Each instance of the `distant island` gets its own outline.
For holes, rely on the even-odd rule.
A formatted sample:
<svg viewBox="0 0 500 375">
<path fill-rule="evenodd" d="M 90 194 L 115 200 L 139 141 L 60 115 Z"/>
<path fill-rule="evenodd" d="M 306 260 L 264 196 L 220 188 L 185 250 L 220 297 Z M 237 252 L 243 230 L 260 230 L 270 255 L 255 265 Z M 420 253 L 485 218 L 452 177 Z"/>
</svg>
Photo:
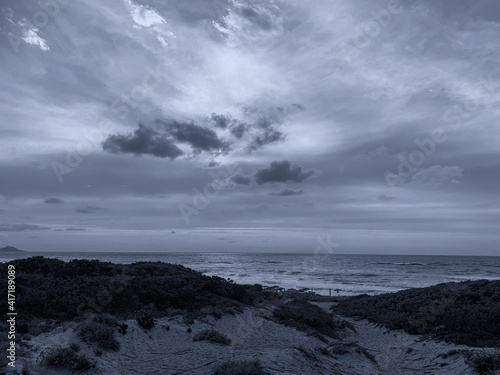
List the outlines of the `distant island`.
<svg viewBox="0 0 500 375">
<path fill-rule="evenodd" d="M 26 252 L 23 250 L 17 249 L 16 247 L 10 246 L 6 246 L 2 248 L 0 248 L 0 252 Z"/>
</svg>

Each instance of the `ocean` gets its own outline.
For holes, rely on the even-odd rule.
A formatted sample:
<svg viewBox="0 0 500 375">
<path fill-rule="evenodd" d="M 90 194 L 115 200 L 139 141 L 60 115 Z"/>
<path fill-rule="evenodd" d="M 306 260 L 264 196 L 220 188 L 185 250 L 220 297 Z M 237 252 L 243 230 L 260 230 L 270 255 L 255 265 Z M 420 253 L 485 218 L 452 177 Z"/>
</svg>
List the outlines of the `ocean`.
<svg viewBox="0 0 500 375">
<path fill-rule="evenodd" d="M 138 261 L 159 261 L 183 265 L 211 276 L 215 275 L 244 284 L 261 284 L 267 286 L 278 286 L 287 289 L 308 289 L 323 295 L 327 294 L 346 296 L 366 293 L 371 295 L 397 291 L 409 288 L 423 287 L 446 282 L 485 279 L 500 279 L 500 257 L 454 256 L 381 255 L 324 255 L 316 257 L 310 254 L 285 254 L 241 253 L 86 253 L 69 252 L 65 253 L 44 253 L 31 252 L 13 256 L 6 254 L 0 255 L 0 262 L 7 262 L 13 259 L 41 255 L 66 261 L 72 259 L 96 259 L 109 262 L 126 264 Z"/>
</svg>

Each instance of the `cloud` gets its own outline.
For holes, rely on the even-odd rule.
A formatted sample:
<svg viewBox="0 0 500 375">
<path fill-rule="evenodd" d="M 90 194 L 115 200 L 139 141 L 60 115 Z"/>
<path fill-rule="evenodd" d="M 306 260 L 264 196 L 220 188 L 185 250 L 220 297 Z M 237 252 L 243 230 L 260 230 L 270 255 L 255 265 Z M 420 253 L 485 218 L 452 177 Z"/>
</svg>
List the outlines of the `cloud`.
<svg viewBox="0 0 500 375">
<path fill-rule="evenodd" d="M 0 231 L 11 232 L 15 232 L 34 231 L 45 230 L 49 230 L 50 228 L 32 224 L 0 224 Z"/>
<path fill-rule="evenodd" d="M 196 152 L 217 150 L 218 151 L 229 151 L 229 145 L 225 142 L 218 138 L 217 134 L 213 130 L 191 123 L 181 123 L 174 121 L 170 123 L 163 123 L 169 134 L 176 140 L 181 143 L 188 143 Z"/>
<path fill-rule="evenodd" d="M 280 128 L 286 113 L 292 113 L 298 110 L 299 105 L 295 104 L 283 109 L 282 107 L 262 108 L 247 106 L 243 107 L 243 114 L 244 120 L 235 119 L 229 114 L 218 114 L 214 112 L 209 116 L 197 122 L 181 122 L 174 120 L 157 119 L 155 123 L 156 129 L 149 125 L 139 124 L 137 129 L 128 135 L 114 134 L 109 136 L 102 144 L 103 150 L 112 153 L 132 153 L 138 155 L 148 154 L 163 158 L 167 157 L 173 160 L 185 154 L 186 150 L 179 147 L 180 144 L 187 145 L 197 157 L 202 151 L 225 155 L 234 150 L 252 152 L 263 148 L 268 145 L 275 144 L 285 141 L 286 137 Z M 228 141 L 221 136 L 228 134 L 232 136 Z"/>
<path fill-rule="evenodd" d="M 391 201 L 396 199 L 397 198 L 385 195 L 381 195 L 377 197 L 379 198 L 378 199 L 382 201 L 387 201 L 385 202 Z"/>
<path fill-rule="evenodd" d="M 142 155 L 149 154 L 157 157 L 174 159 L 183 154 L 183 151 L 178 148 L 167 136 L 166 134 L 160 134 L 151 128 L 141 124 L 140 123 L 138 128 L 128 135 L 118 135 L 120 134 L 110 135 L 102 144 L 103 150 L 113 153 L 132 153 L 138 155 Z"/>
<path fill-rule="evenodd" d="M 435 165 L 428 168 L 417 168 L 415 173 L 412 176 L 412 182 L 418 185 L 433 186 L 439 186 L 449 182 L 455 184 L 459 184 L 459 181 L 454 178 L 463 176 L 463 168 L 456 166 L 447 166 Z"/>
<path fill-rule="evenodd" d="M 269 195 L 276 196 L 283 196 L 281 197 L 288 196 L 292 196 L 305 194 L 303 193 L 305 192 L 301 189 L 297 189 L 297 190 L 290 188 L 285 188 L 277 192 L 273 192 L 269 193 Z"/>
<path fill-rule="evenodd" d="M 212 112 L 211 119 L 214 123 L 215 126 L 222 129 L 226 129 L 231 123 L 232 121 L 231 116 L 227 115 L 228 116 L 222 115 L 217 114 Z"/>
<path fill-rule="evenodd" d="M 64 229 L 67 231 L 86 231 L 86 229 L 84 228 L 76 228 L 71 227 Z"/>
<path fill-rule="evenodd" d="M 260 149 L 269 144 L 276 144 L 285 141 L 286 137 L 281 130 L 281 125 L 283 124 L 285 116 L 285 110 L 280 107 L 276 107 L 263 110 L 263 109 L 248 106 L 244 108 L 245 115 L 254 120 L 250 125 L 252 131 L 252 137 L 246 149 L 248 153 Z"/>
<path fill-rule="evenodd" d="M 239 123 L 230 128 L 231 134 L 238 139 L 241 139 L 247 130 L 247 126 L 246 125 L 242 123 Z"/>
<path fill-rule="evenodd" d="M 74 210 L 75 212 L 85 214 L 91 213 L 95 213 L 105 211 L 105 208 L 97 206 L 84 206 L 80 207 L 76 207 Z"/>
<path fill-rule="evenodd" d="M 292 165 L 287 159 L 282 161 L 273 161 L 268 168 L 261 169 L 254 174 L 254 178 L 257 184 L 261 185 L 266 183 L 275 182 L 302 182 L 316 174 L 316 170 L 312 169 L 305 170 L 299 165 Z"/>
<path fill-rule="evenodd" d="M 45 198 L 44 203 L 49 204 L 60 204 L 64 203 L 64 200 L 58 198 L 52 197 L 50 197 L 46 199 Z"/>
<path fill-rule="evenodd" d="M 258 12 L 254 9 L 244 6 L 246 7 L 236 8 L 236 12 L 241 16 L 249 21 L 254 25 L 266 31 L 272 30 L 273 26 L 271 17 L 267 14 Z"/>
<path fill-rule="evenodd" d="M 249 176 L 248 176 L 238 173 L 231 177 L 231 181 L 235 183 L 235 184 L 248 186 L 251 184 L 252 178 Z"/>
</svg>

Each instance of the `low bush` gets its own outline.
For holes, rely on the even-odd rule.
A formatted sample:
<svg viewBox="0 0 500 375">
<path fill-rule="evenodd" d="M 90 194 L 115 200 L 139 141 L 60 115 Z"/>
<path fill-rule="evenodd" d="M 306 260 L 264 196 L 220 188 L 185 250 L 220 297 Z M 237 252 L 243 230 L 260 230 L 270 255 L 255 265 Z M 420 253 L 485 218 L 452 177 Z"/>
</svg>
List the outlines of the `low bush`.
<svg viewBox="0 0 500 375">
<path fill-rule="evenodd" d="M 207 329 L 198 333 L 193 337 L 193 341 L 208 341 L 216 343 L 220 343 L 226 345 L 230 345 L 232 340 L 225 335 L 213 329 Z"/>
<path fill-rule="evenodd" d="M 120 347 L 120 345 L 115 336 L 115 333 L 118 322 L 114 318 L 112 319 L 98 315 L 91 319 L 84 320 L 77 329 L 78 336 L 85 342 L 96 345 L 103 350 L 118 351 Z"/>
<path fill-rule="evenodd" d="M 89 370 L 95 367 L 95 363 L 91 361 L 83 355 L 77 353 L 70 348 L 54 348 L 46 353 L 42 359 L 43 366 L 64 369 L 71 371 L 77 372 L 81 372 Z"/>
<path fill-rule="evenodd" d="M 495 347 L 500 345 L 500 285 L 500 280 L 479 280 L 459 283 L 446 283 L 424 288 L 411 289 L 376 296 L 362 295 L 339 300 L 338 305 L 331 307 L 335 313 L 349 316 L 365 318 L 373 322 L 382 324 L 391 329 L 402 329 L 411 334 L 430 334 L 438 339 L 464 345 L 479 347 Z"/>
<path fill-rule="evenodd" d="M 474 370 L 478 375 L 494 375 L 498 373 L 497 370 L 500 370 L 500 352 L 497 348 L 497 350 L 489 350 L 481 352 L 471 351 L 464 352 L 466 361 Z"/>
<path fill-rule="evenodd" d="M 328 313 L 318 306 L 303 300 L 295 300 L 278 307 L 272 312 L 278 322 L 286 325 L 291 326 L 303 331 L 314 331 L 337 339 L 339 330 L 346 328 L 354 329 L 350 323 L 339 320 L 334 320 Z"/>
<path fill-rule="evenodd" d="M 269 373 L 263 369 L 261 365 L 258 361 L 254 360 L 255 361 L 228 361 L 216 366 L 212 374 L 213 375 L 269 375 Z"/>
<path fill-rule="evenodd" d="M 143 328 L 147 330 L 149 330 L 153 328 L 155 324 L 155 322 L 152 316 L 148 315 L 139 315 L 136 319 L 137 323 Z"/>
<path fill-rule="evenodd" d="M 238 285 L 216 276 L 208 276 L 180 265 L 157 262 L 139 262 L 124 265 L 94 260 L 72 260 L 68 262 L 38 256 L 22 259 L 16 259 L 9 263 L 22 271 L 17 276 L 19 283 L 23 285 L 16 297 L 16 306 L 25 312 L 24 317 L 28 322 L 37 319 L 54 319 L 64 321 L 72 320 L 84 312 L 104 311 L 127 319 L 136 318 L 136 312 L 147 306 L 153 305 L 156 311 L 166 315 L 171 311 L 192 312 L 200 315 L 201 309 L 213 307 L 216 315 L 220 315 L 220 311 L 242 312 L 245 306 L 254 304 L 266 298 L 270 294 L 257 285 Z M 0 263 L 0 277 L 7 278 L 7 263 Z M 7 299 L 6 290 L 0 289 L 0 298 Z"/>
</svg>

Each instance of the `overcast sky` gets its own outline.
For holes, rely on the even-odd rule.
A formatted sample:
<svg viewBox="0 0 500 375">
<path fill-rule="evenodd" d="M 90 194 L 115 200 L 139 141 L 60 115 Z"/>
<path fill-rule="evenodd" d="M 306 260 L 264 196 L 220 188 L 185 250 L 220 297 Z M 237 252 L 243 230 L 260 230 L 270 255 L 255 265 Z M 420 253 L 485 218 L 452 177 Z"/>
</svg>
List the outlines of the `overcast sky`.
<svg viewBox="0 0 500 375">
<path fill-rule="evenodd" d="M 498 129 L 500 109 L 500 3 L 496 0 L 356 0 L 143 0 L 51 0 L 33 1 L 1 0 L 0 5 L 0 246 L 11 245 L 31 251 L 224 251 L 313 252 L 320 242 L 337 243 L 322 250 L 343 253 L 367 253 L 499 255 L 500 133 Z"/>
</svg>

